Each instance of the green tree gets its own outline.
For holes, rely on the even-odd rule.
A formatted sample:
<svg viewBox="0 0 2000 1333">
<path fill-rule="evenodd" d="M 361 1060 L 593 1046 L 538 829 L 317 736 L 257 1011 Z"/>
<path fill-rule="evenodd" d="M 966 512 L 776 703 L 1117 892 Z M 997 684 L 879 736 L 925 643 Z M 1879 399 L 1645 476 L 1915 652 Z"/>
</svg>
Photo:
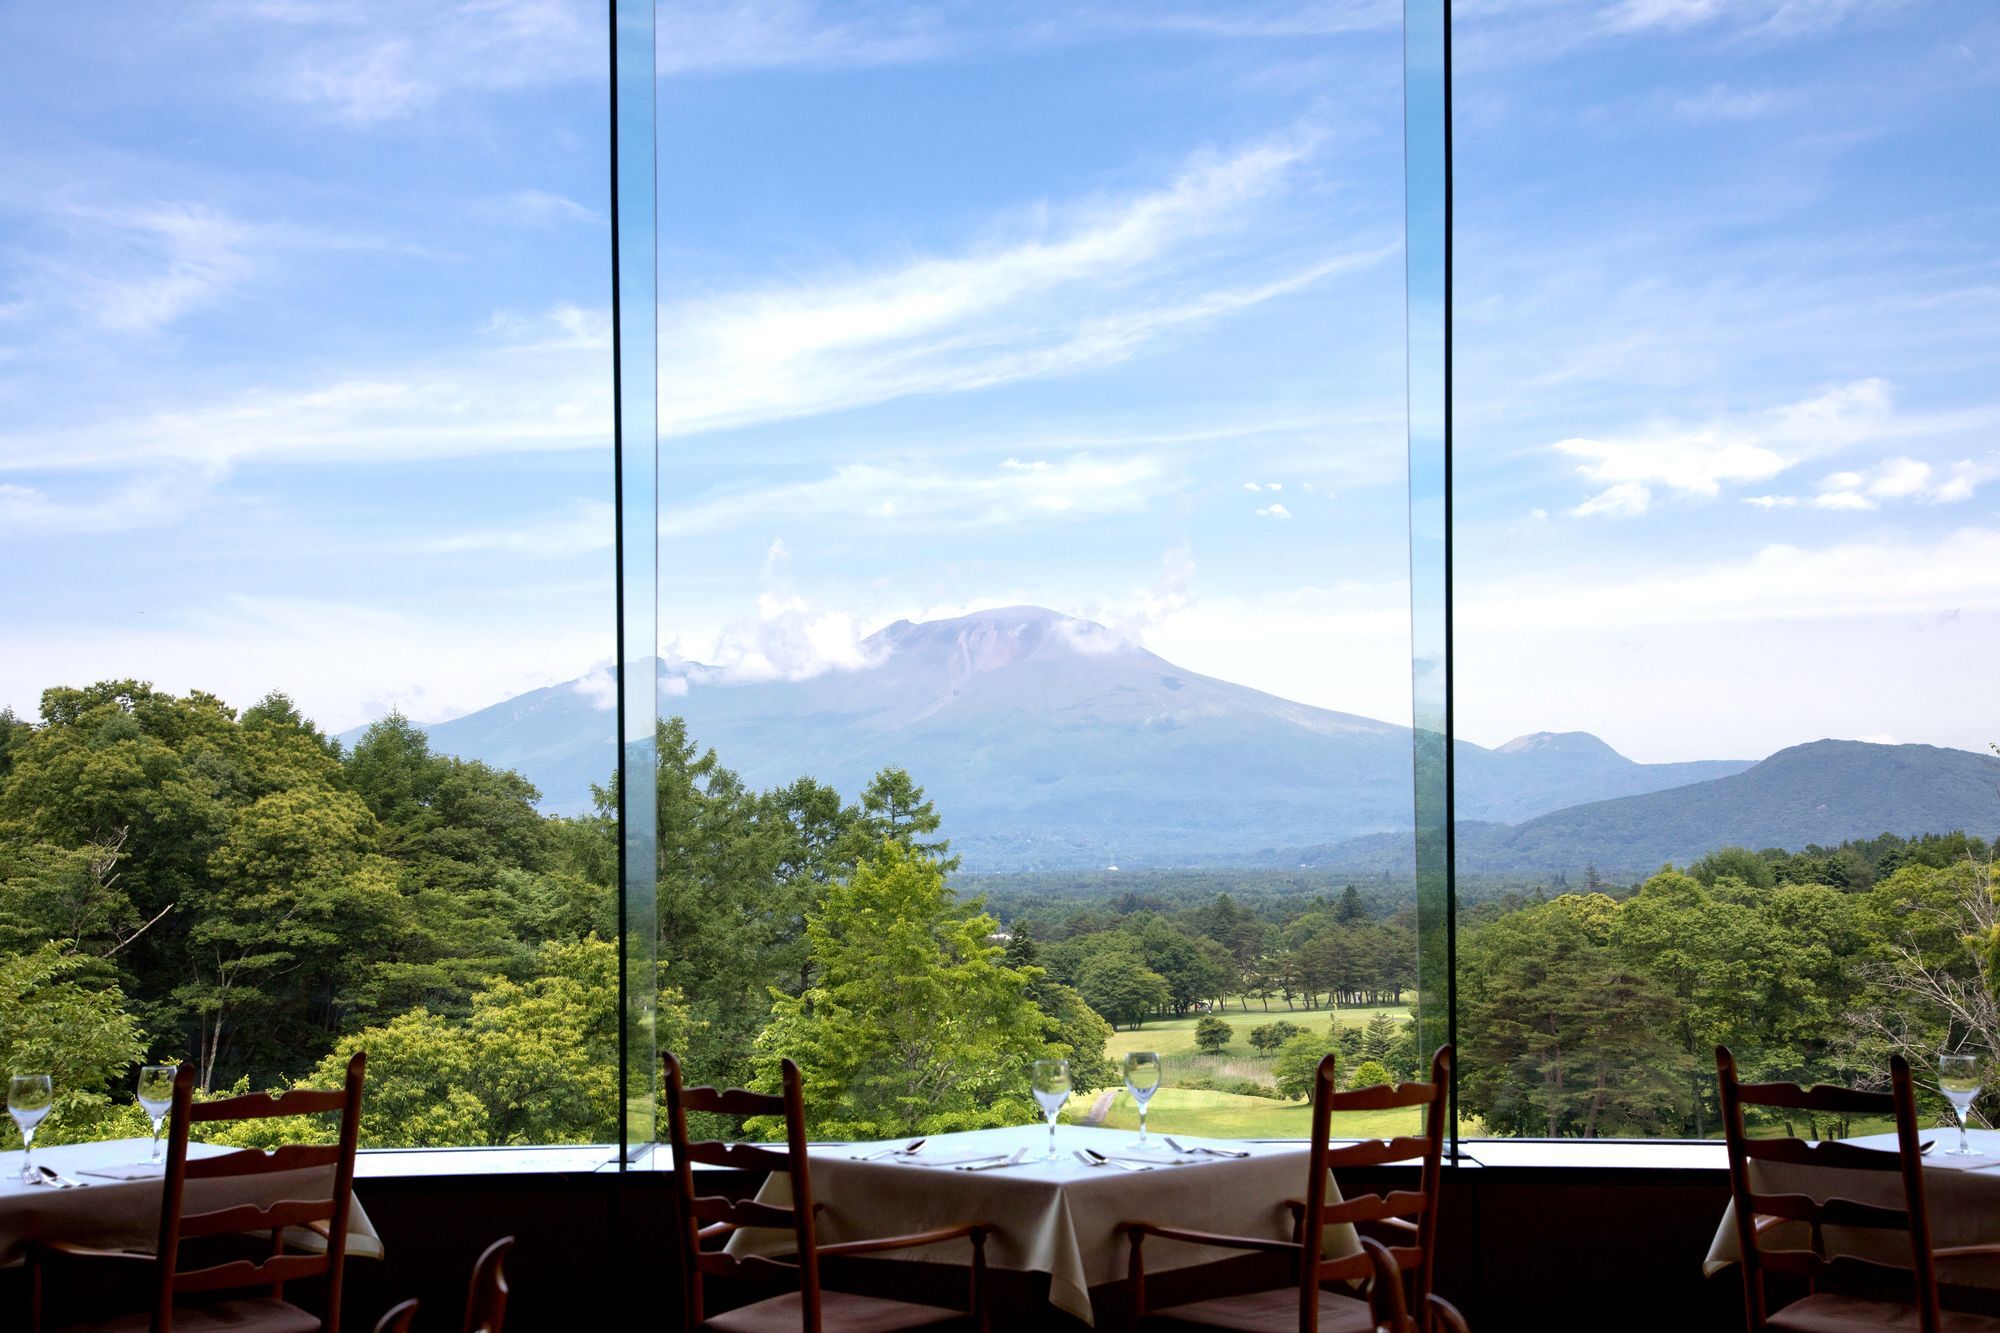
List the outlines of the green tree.
<svg viewBox="0 0 2000 1333">
<path fill-rule="evenodd" d="M 1030 1121 L 1026 1071 L 1049 1048 L 1055 1025 L 1029 998 L 1030 977 L 1003 964 L 1000 947 L 988 941 L 998 922 L 950 892 L 939 863 L 890 840 L 876 854 L 860 860 L 849 878 L 826 886 L 822 901 L 808 914 L 806 929 L 816 968 L 815 984 L 799 997 L 773 993 L 770 1023 L 756 1039 L 756 1084 L 775 1090 L 780 1059 L 790 1057 L 802 1070 L 811 1131 L 825 1137 L 873 1138 Z"/>
<path fill-rule="evenodd" d="M 1388 1067 L 1380 1061 L 1373 1059 L 1364 1059 L 1349 1071 L 1347 1082 L 1348 1088 L 1362 1088 L 1391 1083 L 1396 1081 Z"/>
<path fill-rule="evenodd" d="M 1213 1054 L 1223 1052 L 1233 1041 L 1234 1031 L 1230 1024 L 1215 1015 L 1204 1015 L 1197 1023 L 1194 1034 L 1196 1047 L 1204 1052 Z"/>
<path fill-rule="evenodd" d="M 1106 939 L 1084 962 L 1079 972 L 1077 988 L 1090 1006 L 1116 1026 L 1139 1028 L 1147 1016 L 1164 1009 L 1172 997 L 1166 979 L 1148 967 L 1135 948 L 1121 936 Z"/>
<path fill-rule="evenodd" d="M 1298 1032 L 1290 1037 L 1278 1048 L 1272 1069 L 1274 1081 L 1279 1092 L 1290 1100 L 1304 1100 L 1312 1095 L 1319 1063 L 1329 1052 L 1329 1043 L 1325 1038 L 1311 1032 Z"/>
<path fill-rule="evenodd" d="M 1274 1022 L 1253 1027 L 1249 1036 L 1250 1043 L 1261 1052 L 1271 1053 L 1305 1030 L 1287 1020 L 1278 1020 Z"/>
<path fill-rule="evenodd" d="M 102 1137 L 101 1127 L 113 1111 L 106 1090 L 145 1054 L 136 1023 L 124 1009 L 122 993 L 114 986 L 94 987 L 78 980 L 88 961 L 68 953 L 53 941 L 21 954 L 0 953 L 0 1073 L 50 1073 L 56 1093 L 55 1109 L 37 1132 L 42 1143 L 79 1141 Z M 0 1130 L 0 1143 L 17 1149 L 20 1137 L 10 1119 Z"/>
</svg>

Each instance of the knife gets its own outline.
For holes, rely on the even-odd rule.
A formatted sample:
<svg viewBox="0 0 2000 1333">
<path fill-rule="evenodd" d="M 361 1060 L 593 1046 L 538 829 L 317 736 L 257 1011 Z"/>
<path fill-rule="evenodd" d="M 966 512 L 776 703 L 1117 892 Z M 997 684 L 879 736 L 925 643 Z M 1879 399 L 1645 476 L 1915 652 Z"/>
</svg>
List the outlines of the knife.
<svg viewBox="0 0 2000 1333">
<path fill-rule="evenodd" d="M 956 1169 L 968 1171 L 979 1171 L 999 1169 L 1025 1164 L 1027 1149 L 1023 1147 L 1016 1150 L 1014 1154 L 1004 1159 L 960 1164 Z"/>
<path fill-rule="evenodd" d="M 1086 1148 L 1083 1151 L 1093 1158 L 1105 1163 L 1119 1167 L 1128 1171 L 1145 1171 L 1154 1169 L 1150 1166 L 1131 1162 L 1118 1158 L 1109 1157 L 1093 1149 Z"/>
<path fill-rule="evenodd" d="M 1247 1158 L 1253 1155 L 1247 1151 L 1219 1148 L 1203 1145 L 1197 1145 L 1191 1148 L 1185 1147 L 1169 1135 L 1164 1141 L 1176 1152 L 1201 1153 L 1230 1158 Z"/>
</svg>

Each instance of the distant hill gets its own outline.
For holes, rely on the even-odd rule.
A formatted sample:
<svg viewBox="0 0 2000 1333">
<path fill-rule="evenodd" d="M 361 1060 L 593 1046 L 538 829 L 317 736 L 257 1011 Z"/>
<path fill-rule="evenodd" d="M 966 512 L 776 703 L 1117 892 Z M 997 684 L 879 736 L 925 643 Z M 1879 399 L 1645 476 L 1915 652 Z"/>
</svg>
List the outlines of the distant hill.
<svg viewBox="0 0 2000 1333">
<path fill-rule="evenodd" d="M 1096 624 L 1035 607 L 1012 607 L 947 620 L 892 624 L 863 642 L 867 666 L 803 679 L 734 683 L 702 664 L 658 665 L 662 712 L 684 716 L 693 737 L 757 788 L 811 775 L 852 796 L 884 765 L 905 766 L 935 801 L 969 870 L 1273 863 L 1283 849 L 1408 829 L 1411 755 L 1409 727 L 1301 704 L 1180 668 Z M 612 715 L 602 683 L 582 680 L 538 690 L 427 729 L 435 749 L 519 771 L 537 785 L 549 812 L 579 813 L 613 768 Z M 1648 765 L 1635 763 L 1585 733 L 1538 733 L 1493 750 L 1459 743 L 1462 814 L 1514 821 L 1610 794 L 1652 792 L 1744 769 L 1749 761 Z"/>
<path fill-rule="evenodd" d="M 1989 839 L 2000 834 L 2000 760 L 1991 755 L 1923 745 L 1885 745 L 1836 739 L 1789 747 L 1739 773 L 1649 794 L 1579 804 L 1512 825 L 1466 820 L 1457 825 L 1457 868 L 1465 874 L 1567 874 L 1574 882 L 1590 864 L 1607 876 L 1636 877 L 1671 861 L 1682 865 L 1722 846 L 1800 848 L 1880 835 L 1962 831 Z M 1376 871 L 1408 867 L 1412 855 L 1407 838 L 1374 836 L 1299 852 L 1295 863 Z"/>
</svg>

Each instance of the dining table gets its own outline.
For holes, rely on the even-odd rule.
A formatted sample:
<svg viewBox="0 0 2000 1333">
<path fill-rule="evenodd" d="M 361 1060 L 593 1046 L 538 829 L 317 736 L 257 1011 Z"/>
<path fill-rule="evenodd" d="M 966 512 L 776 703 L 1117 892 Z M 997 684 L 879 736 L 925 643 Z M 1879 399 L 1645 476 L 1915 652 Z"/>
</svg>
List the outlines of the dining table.
<svg viewBox="0 0 2000 1333">
<path fill-rule="evenodd" d="M 1954 1128 L 1923 1131 L 1933 1145 L 1924 1155 L 1924 1186 L 1932 1249 L 2000 1243 L 2000 1130 L 1970 1130 L 1967 1135 L 1977 1156 L 1962 1156 L 1947 1150 L 1957 1146 L 1958 1130 Z M 1751 1188 L 1758 1193 L 1802 1193 L 1817 1198 L 1839 1197 L 1892 1208 L 1903 1208 L 1905 1197 L 1900 1173 L 1751 1161 Z M 1910 1264 L 1909 1242 L 1903 1230 L 1827 1226 L 1822 1230 L 1827 1254 L 1867 1258 L 1906 1267 Z M 1949 1262 L 1938 1269 L 1941 1284 L 2000 1290 L 2000 1260 L 1981 1258 Z M 1702 1267 L 1710 1277 L 1736 1264 L 1741 1257 L 1733 1203 L 1727 1207 Z M 1783 1221 L 1766 1230 L 1764 1249 L 1809 1248 L 1807 1224 Z M 1843 1140 L 1853 1145 L 1896 1152 L 1898 1136 L 1891 1132 Z"/>
<path fill-rule="evenodd" d="M 32 1185 L 22 1180 L 23 1152 L 0 1152 L 0 1268 L 21 1264 L 30 1240 L 59 1240 L 107 1250 L 151 1253 L 157 1244 L 164 1179 L 164 1165 L 149 1162 L 152 1139 L 130 1138 L 35 1148 L 33 1162 L 56 1173 L 60 1181 Z M 264 1206 L 289 1198 L 327 1197 L 331 1192 L 331 1166 L 185 1182 L 184 1211 L 198 1213 L 246 1203 Z M 357 1198 L 349 1212 L 347 1254 L 357 1257 L 382 1258 L 383 1244 Z M 296 1226 L 286 1230 L 285 1242 L 306 1250 L 324 1250 L 324 1234 Z M 189 1158 L 209 1157 L 236 1151 L 220 1145 L 189 1143 Z"/>
<path fill-rule="evenodd" d="M 1294 1225 L 1286 1200 L 1304 1197 L 1309 1165 L 1308 1145 L 1173 1136 L 1178 1149 L 1156 1135 L 1147 1148 L 1136 1147 L 1132 1131 L 1080 1126 L 1060 1127 L 1055 1160 L 1047 1160 L 1048 1132 L 1044 1125 L 957 1132 L 928 1138 L 915 1153 L 894 1151 L 910 1142 L 824 1144 L 808 1148 L 812 1190 L 820 1209 L 815 1236 L 823 1244 L 910 1233 L 975 1221 L 994 1226 L 985 1251 L 991 1268 L 1047 1274 L 1050 1303 L 1088 1325 L 1093 1323 L 1090 1289 L 1125 1277 L 1129 1246 L 1119 1227 L 1125 1221 L 1148 1221 L 1180 1228 L 1279 1240 L 1291 1239 Z M 1242 1252 L 1153 1238 L 1144 1245 L 1149 1274 L 1214 1262 Z M 738 1257 L 790 1251 L 794 1242 L 790 1231 L 755 1228 L 736 1232 L 727 1248 Z M 962 1240 L 882 1254 L 883 1259 L 969 1264 L 970 1249 Z M 792 1198 L 789 1174 L 774 1171 L 755 1194 L 759 1201 L 785 1207 Z M 1328 1257 L 1359 1252 L 1359 1241 L 1351 1225 L 1329 1226 L 1324 1244 Z M 1341 1200 L 1330 1181 L 1328 1203 Z"/>
</svg>

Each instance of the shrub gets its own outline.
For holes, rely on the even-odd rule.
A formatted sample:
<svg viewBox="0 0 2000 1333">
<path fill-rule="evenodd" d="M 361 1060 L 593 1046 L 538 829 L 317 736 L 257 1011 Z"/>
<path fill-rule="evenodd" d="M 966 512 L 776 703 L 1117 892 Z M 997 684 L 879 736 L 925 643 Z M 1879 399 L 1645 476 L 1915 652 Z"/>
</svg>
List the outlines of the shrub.
<svg viewBox="0 0 2000 1333">
<path fill-rule="evenodd" d="M 1324 1037 L 1301 1031 L 1284 1042 L 1273 1064 L 1273 1072 L 1278 1092 L 1292 1100 L 1304 1100 L 1312 1095 L 1317 1068 L 1323 1056 L 1329 1052 Z"/>
<path fill-rule="evenodd" d="M 1211 1053 L 1221 1053 L 1233 1042 L 1234 1032 L 1232 1025 L 1217 1017 L 1209 1015 L 1201 1018 L 1195 1026 L 1195 1043 L 1198 1049 Z"/>
<path fill-rule="evenodd" d="M 1280 1020 L 1252 1028 L 1249 1039 L 1252 1045 L 1261 1051 L 1270 1052 L 1282 1047 L 1285 1043 L 1303 1032 L 1302 1028 L 1288 1021 Z"/>
<path fill-rule="evenodd" d="M 1393 1079 L 1390 1070 L 1379 1061 L 1368 1058 L 1355 1066 L 1348 1079 L 1347 1086 L 1351 1089 L 1391 1083 Z"/>
</svg>

